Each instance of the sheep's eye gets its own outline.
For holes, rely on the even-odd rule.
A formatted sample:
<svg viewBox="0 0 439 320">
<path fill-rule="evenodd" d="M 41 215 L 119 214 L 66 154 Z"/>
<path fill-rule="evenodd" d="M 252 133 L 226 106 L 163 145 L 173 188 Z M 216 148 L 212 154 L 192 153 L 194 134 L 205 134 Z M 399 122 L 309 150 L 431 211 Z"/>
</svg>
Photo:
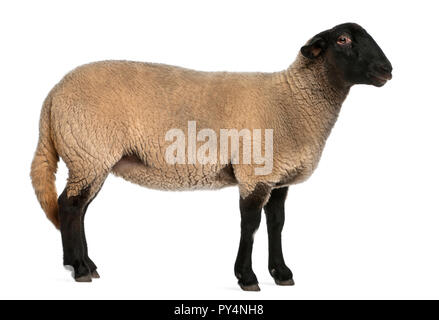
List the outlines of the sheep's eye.
<svg viewBox="0 0 439 320">
<path fill-rule="evenodd" d="M 345 45 L 351 43 L 351 39 L 348 37 L 344 35 L 343 35 L 339 37 L 338 36 L 337 43 L 337 44 L 341 45 Z"/>
</svg>

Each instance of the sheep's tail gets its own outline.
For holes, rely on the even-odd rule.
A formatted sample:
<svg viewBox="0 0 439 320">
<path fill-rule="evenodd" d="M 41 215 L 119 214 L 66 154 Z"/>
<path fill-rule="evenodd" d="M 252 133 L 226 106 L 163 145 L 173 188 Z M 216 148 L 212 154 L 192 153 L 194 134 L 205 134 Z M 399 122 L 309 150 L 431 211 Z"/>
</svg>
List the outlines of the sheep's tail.
<svg viewBox="0 0 439 320">
<path fill-rule="evenodd" d="M 58 230 L 60 227 L 58 213 L 57 192 L 55 182 L 55 174 L 57 170 L 57 164 L 59 157 L 53 142 L 51 128 L 51 111 L 52 101 L 50 93 L 45 101 L 41 112 L 40 125 L 40 134 L 37 147 L 31 167 L 31 176 L 32 184 L 39 202 L 47 217 L 55 226 Z"/>
</svg>

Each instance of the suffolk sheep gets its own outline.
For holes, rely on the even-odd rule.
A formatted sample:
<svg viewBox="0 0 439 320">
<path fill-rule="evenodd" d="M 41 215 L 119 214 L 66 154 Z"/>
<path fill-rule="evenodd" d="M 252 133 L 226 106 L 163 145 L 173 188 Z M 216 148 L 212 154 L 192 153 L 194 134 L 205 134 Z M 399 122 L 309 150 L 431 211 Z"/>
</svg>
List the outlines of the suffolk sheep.
<svg viewBox="0 0 439 320">
<path fill-rule="evenodd" d="M 341 106 L 354 84 L 366 84 L 382 87 L 392 76 L 392 65 L 373 38 L 359 24 L 345 23 L 317 34 L 303 46 L 294 62 L 285 71 L 269 73 L 201 72 L 168 65 L 126 61 L 102 61 L 81 66 L 66 75 L 51 91 L 44 102 L 41 113 L 38 144 L 31 168 L 31 179 L 38 199 L 49 220 L 61 231 L 65 265 L 73 266 L 75 281 L 86 282 L 99 277 L 96 266 L 88 255 L 84 226 L 84 218 L 88 205 L 97 195 L 110 172 L 136 184 L 160 190 L 181 190 L 214 189 L 230 186 L 238 186 L 240 195 L 241 229 L 240 242 L 234 270 L 240 286 L 245 291 L 259 291 L 258 280 L 252 268 L 253 237 L 260 223 L 262 209 L 265 210 L 269 243 L 269 271 L 277 285 L 294 285 L 293 276 L 283 258 L 281 236 L 284 223 L 284 206 L 289 186 L 305 181 L 316 168 L 326 141 L 337 119 Z M 66 187 L 57 200 L 55 177 L 59 156 L 65 162 L 69 172 Z M 238 134 L 239 145 L 225 152 L 222 143 L 231 140 L 230 132 Z M 253 150 L 242 141 L 251 139 Z"/>
</svg>

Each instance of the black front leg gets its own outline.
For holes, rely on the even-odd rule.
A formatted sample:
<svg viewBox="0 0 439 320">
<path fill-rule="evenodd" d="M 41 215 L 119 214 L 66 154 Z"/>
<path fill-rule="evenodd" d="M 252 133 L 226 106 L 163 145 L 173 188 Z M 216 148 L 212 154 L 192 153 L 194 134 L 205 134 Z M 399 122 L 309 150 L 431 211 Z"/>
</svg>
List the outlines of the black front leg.
<svg viewBox="0 0 439 320">
<path fill-rule="evenodd" d="M 237 258 L 235 264 L 235 274 L 238 279 L 238 283 L 244 291 L 259 291 L 258 281 L 256 276 L 252 269 L 252 252 L 254 235 L 260 224 L 262 207 L 268 196 L 271 189 L 265 185 L 258 184 L 251 194 L 244 198 L 240 197 L 241 225 L 241 235 L 239 248 Z"/>
<path fill-rule="evenodd" d="M 283 256 L 281 240 L 281 233 L 284 225 L 285 215 L 284 205 L 287 195 L 288 187 L 276 189 L 272 190 L 270 198 L 264 209 L 266 214 L 269 243 L 269 272 L 275 280 L 276 284 L 281 285 L 294 285 L 293 276 L 291 271 L 285 264 Z"/>
</svg>

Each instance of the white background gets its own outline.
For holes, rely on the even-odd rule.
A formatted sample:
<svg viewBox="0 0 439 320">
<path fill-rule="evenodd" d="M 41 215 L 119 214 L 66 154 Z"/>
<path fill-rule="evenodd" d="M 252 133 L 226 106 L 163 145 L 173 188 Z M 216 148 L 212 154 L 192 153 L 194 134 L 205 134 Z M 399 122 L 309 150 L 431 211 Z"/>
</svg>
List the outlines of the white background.
<svg viewBox="0 0 439 320">
<path fill-rule="evenodd" d="M 0 3 L 0 90 L 1 126 L 0 298 L 160 298 L 211 299 L 400 298 L 439 298 L 439 214 L 437 198 L 439 177 L 437 76 L 438 70 L 437 12 L 434 1 L 369 1 L 365 2 L 339 1 L 155 1 L 16 1 Z M 366 28 L 382 48 L 394 66 L 394 79 L 382 88 L 359 86 L 352 89 L 326 147 L 318 169 L 308 182 L 290 188 L 283 239 L 285 257 L 294 274 L 296 287 L 276 287 L 267 271 L 267 240 L 264 220 L 256 236 L 253 260 L 262 291 L 258 293 L 241 292 L 232 273 L 239 240 L 238 192 L 235 187 L 219 191 L 173 192 L 152 191 L 111 176 L 89 209 L 86 224 L 90 255 L 97 265 L 102 278 L 91 283 L 75 283 L 63 266 L 60 235 L 46 219 L 34 195 L 29 178 L 30 165 L 38 138 L 38 122 L 42 102 L 49 91 L 66 72 L 81 64 L 102 59 L 125 59 L 166 63 L 202 70 L 255 71 L 278 71 L 288 67 L 303 44 L 314 35 L 337 24 L 350 21 L 357 22 Z M 63 190 L 67 172 L 61 162 L 56 186 Z"/>
</svg>

